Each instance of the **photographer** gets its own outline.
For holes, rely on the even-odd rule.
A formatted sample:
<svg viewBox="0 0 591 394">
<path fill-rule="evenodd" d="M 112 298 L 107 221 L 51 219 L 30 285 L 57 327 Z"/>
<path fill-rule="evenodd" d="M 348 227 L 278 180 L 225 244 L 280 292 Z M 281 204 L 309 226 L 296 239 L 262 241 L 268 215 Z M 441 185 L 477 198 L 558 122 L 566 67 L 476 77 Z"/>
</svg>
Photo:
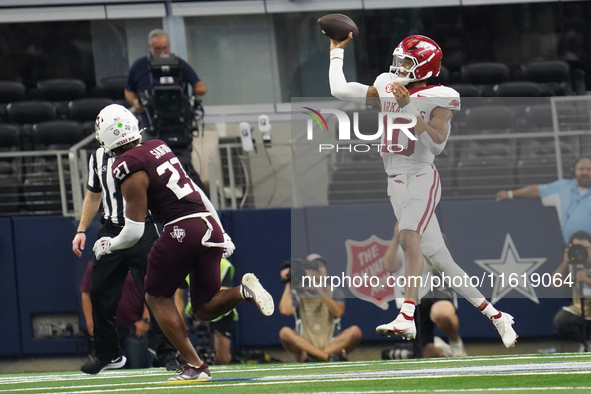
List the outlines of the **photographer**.
<svg viewBox="0 0 591 394">
<path fill-rule="evenodd" d="M 169 38 L 166 32 L 160 29 L 155 29 L 150 32 L 148 36 L 148 47 L 151 55 L 142 57 L 136 60 L 131 67 L 129 72 L 127 85 L 124 92 L 126 100 L 133 106 L 136 114 L 141 114 L 139 127 L 142 128 L 149 127 L 149 122 L 145 112 L 140 95 L 150 95 L 154 86 L 154 80 L 151 68 L 151 57 L 155 55 L 166 54 L 170 54 L 170 49 Z M 179 58 L 179 65 L 184 79 L 193 89 L 193 93 L 200 96 L 205 95 L 207 91 L 206 85 L 200 79 L 188 63 Z"/>
<path fill-rule="evenodd" d="M 561 274 L 562 278 L 566 278 L 570 271 L 573 273 L 572 278 L 575 283 L 573 290 L 573 301 L 571 305 L 563 307 L 555 316 L 553 322 L 555 331 L 559 337 L 576 341 L 581 343 L 581 351 L 589 351 L 588 340 L 588 334 L 591 330 L 591 278 L 589 275 L 591 272 L 591 234 L 584 231 L 577 231 L 570 237 L 568 246 L 565 250 L 563 262 L 552 275 Z M 584 298 L 581 302 L 581 294 Z"/>
<path fill-rule="evenodd" d="M 304 260 L 292 260 L 286 263 L 281 273 L 281 279 L 285 284 L 285 289 L 279 304 L 279 310 L 281 314 L 287 316 L 294 315 L 296 320 L 296 330 L 284 326 L 278 333 L 283 346 L 289 352 L 296 355 L 298 361 L 343 361 L 348 359 L 348 353 L 357 347 L 362 337 L 362 331 L 356 326 L 352 326 L 340 333 L 340 319 L 345 312 L 344 295 L 340 289 L 330 290 L 322 287 L 302 288 L 302 276 L 308 276 L 314 285 L 313 277 L 323 277 L 327 275 L 326 267 L 327 261 L 321 256 L 317 254 L 311 254 Z"/>
</svg>

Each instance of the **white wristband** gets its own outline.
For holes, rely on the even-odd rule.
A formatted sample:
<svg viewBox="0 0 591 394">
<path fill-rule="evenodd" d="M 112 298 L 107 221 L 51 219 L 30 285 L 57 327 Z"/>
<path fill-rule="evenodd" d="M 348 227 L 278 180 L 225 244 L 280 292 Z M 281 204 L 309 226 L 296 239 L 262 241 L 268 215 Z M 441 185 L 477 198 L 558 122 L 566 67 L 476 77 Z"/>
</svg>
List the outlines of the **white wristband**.
<svg viewBox="0 0 591 394">
<path fill-rule="evenodd" d="M 420 116 L 420 112 L 419 111 L 414 104 L 410 103 L 408 104 L 402 108 L 403 112 L 410 114 L 414 116 L 418 117 Z"/>
<path fill-rule="evenodd" d="M 508 196 L 509 199 L 513 199 L 514 197 L 514 192 L 511 190 L 510 190 L 507 192 Z"/>
</svg>

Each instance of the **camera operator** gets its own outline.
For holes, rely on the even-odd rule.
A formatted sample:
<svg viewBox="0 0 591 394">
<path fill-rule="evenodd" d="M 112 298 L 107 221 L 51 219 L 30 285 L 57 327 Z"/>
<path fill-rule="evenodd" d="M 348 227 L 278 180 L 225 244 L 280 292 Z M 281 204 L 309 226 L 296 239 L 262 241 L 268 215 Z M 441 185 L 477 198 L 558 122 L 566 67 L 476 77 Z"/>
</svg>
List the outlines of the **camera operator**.
<svg viewBox="0 0 591 394">
<path fill-rule="evenodd" d="M 150 126 L 140 96 L 142 94 L 150 95 L 154 86 L 154 80 L 151 68 L 151 56 L 171 53 L 168 34 L 164 31 L 160 29 L 155 29 L 150 32 L 148 36 L 148 46 L 150 55 L 142 57 L 136 60 L 131 67 L 129 72 L 127 85 L 124 92 L 126 100 L 133 106 L 136 114 L 141 114 L 139 124 L 140 128 L 145 128 Z M 207 87 L 188 63 L 179 58 L 179 65 L 184 78 L 188 85 L 192 86 L 194 94 L 200 96 L 205 95 L 207 91 Z"/>
<path fill-rule="evenodd" d="M 362 336 L 361 330 L 356 326 L 352 326 L 340 333 L 340 319 L 345 312 L 344 295 L 340 289 L 332 290 L 321 287 L 302 287 L 302 276 L 310 277 L 312 285 L 319 282 L 318 278 L 327 276 L 326 265 L 328 260 L 317 254 L 311 254 L 304 260 L 292 260 L 285 263 L 280 275 L 285 287 L 279 306 L 280 314 L 287 316 L 294 315 L 296 322 L 296 330 L 284 326 L 278 333 L 283 346 L 287 351 L 295 355 L 297 361 L 343 361 L 348 359 L 348 353 L 358 346 Z"/>
<path fill-rule="evenodd" d="M 588 335 L 591 329 L 591 234 L 584 231 L 577 231 L 570 237 L 568 246 L 565 250 L 563 262 L 556 270 L 553 275 L 560 274 L 564 280 L 571 271 L 573 274 L 571 278 L 576 283 L 573 287 L 573 301 L 571 305 L 563 307 L 555 316 L 553 322 L 555 331 L 559 337 L 576 341 L 581 343 L 581 351 L 589 351 Z"/>
</svg>

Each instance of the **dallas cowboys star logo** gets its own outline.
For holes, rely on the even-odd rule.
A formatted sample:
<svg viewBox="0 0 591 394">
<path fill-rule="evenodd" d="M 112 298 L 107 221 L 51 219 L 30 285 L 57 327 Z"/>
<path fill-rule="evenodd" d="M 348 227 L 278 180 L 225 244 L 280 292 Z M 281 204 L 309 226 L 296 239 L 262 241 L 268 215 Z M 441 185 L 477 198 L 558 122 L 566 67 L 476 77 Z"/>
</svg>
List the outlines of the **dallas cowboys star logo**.
<svg viewBox="0 0 591 394">
<path fill-rule="evenodd" d="M 494 274 L 494 283 L 492 299 L 493 304 L 500 300 L 512 290 L 517 291 L 535 303 L 539 304 L 539 300 L 534 289 L 531 284 L 530 277 L 548 258 L 521 258 L 509 233 L 507 232 L 504 245 L 500 259 L 475 260 L 475 263 L 488 272 Z M 513 277 L 517 276 L 517 286 L 513 287 L 509 284 L 509 276 L 514 273 Z M 504 273 L 504 282 L 498 276 Z M 526 280 L 522 277 L 525 272 Z M 516 283 L 513 279 L 512 284 Z"/>
</svg>

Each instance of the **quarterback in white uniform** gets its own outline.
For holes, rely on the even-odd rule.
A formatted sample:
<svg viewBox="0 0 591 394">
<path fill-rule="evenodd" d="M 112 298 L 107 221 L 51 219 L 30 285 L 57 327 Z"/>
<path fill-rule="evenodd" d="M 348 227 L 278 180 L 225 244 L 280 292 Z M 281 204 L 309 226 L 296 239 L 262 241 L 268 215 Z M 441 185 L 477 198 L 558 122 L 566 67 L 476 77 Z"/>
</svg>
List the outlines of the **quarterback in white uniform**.
<svg viewBox="0 0 591 394">
<path fill-rule="evenodd" d="M 416 125 L 409 129 L 415 139 L 396 129 L 390 137 L 386 131 L 381 153 L 388 178 L 388 194 L 400 227 L 401 242 L 406 258 L 406 278 L 421 276 L 423 269 L 423 255 L 427 257 L 441 273 L 451 277 L 464 277 L 465 273 L 454 261 L 445 245 L 434 210 L 440 200 L 441 186 L 438 172 L 433 163 L 434 157 L 444 149 L 450 134 L 450 122 L 454 111 L 460 110 L 460 96 L 455 90 L 441 85 L 427 86 L 427 79 L 438 75 L 441 67 L 442 51 L 436 42 L 426 36 L 414 35 L 406 38 L 395 48 L 393 63 L 389 72 L 379 75 L 372 86 L 346 81 L 343 71 L 344 50 L 352 38 L 352 33 L 348 38 L 339 42 L 331 39 L 329 79 L 332 95 L 338 99 L 380 107 L 384 120 L 388 121 L 387 113 L 403 113 L 416 118 Z M 512 328 L 513 317 L 494 308 L 477 289 L 471 286 L 454 287 L 455 290 L 469 301 L 491 320 L 499 332 L 505 346 L 509 348 L 515 345 L 518 336 Z M 378 326 L 375 331 L 383 335 L 399 335 L 409 340 L 416 336 L 414 313 L 419 289 L 415 281 L 407 280 L 404 302 L 396 319 L 389 323 Z M 408 123 L 402 117 L 399 123 Z M 396 149 L 391 148 L 396 143 Z"/>
</svg>

